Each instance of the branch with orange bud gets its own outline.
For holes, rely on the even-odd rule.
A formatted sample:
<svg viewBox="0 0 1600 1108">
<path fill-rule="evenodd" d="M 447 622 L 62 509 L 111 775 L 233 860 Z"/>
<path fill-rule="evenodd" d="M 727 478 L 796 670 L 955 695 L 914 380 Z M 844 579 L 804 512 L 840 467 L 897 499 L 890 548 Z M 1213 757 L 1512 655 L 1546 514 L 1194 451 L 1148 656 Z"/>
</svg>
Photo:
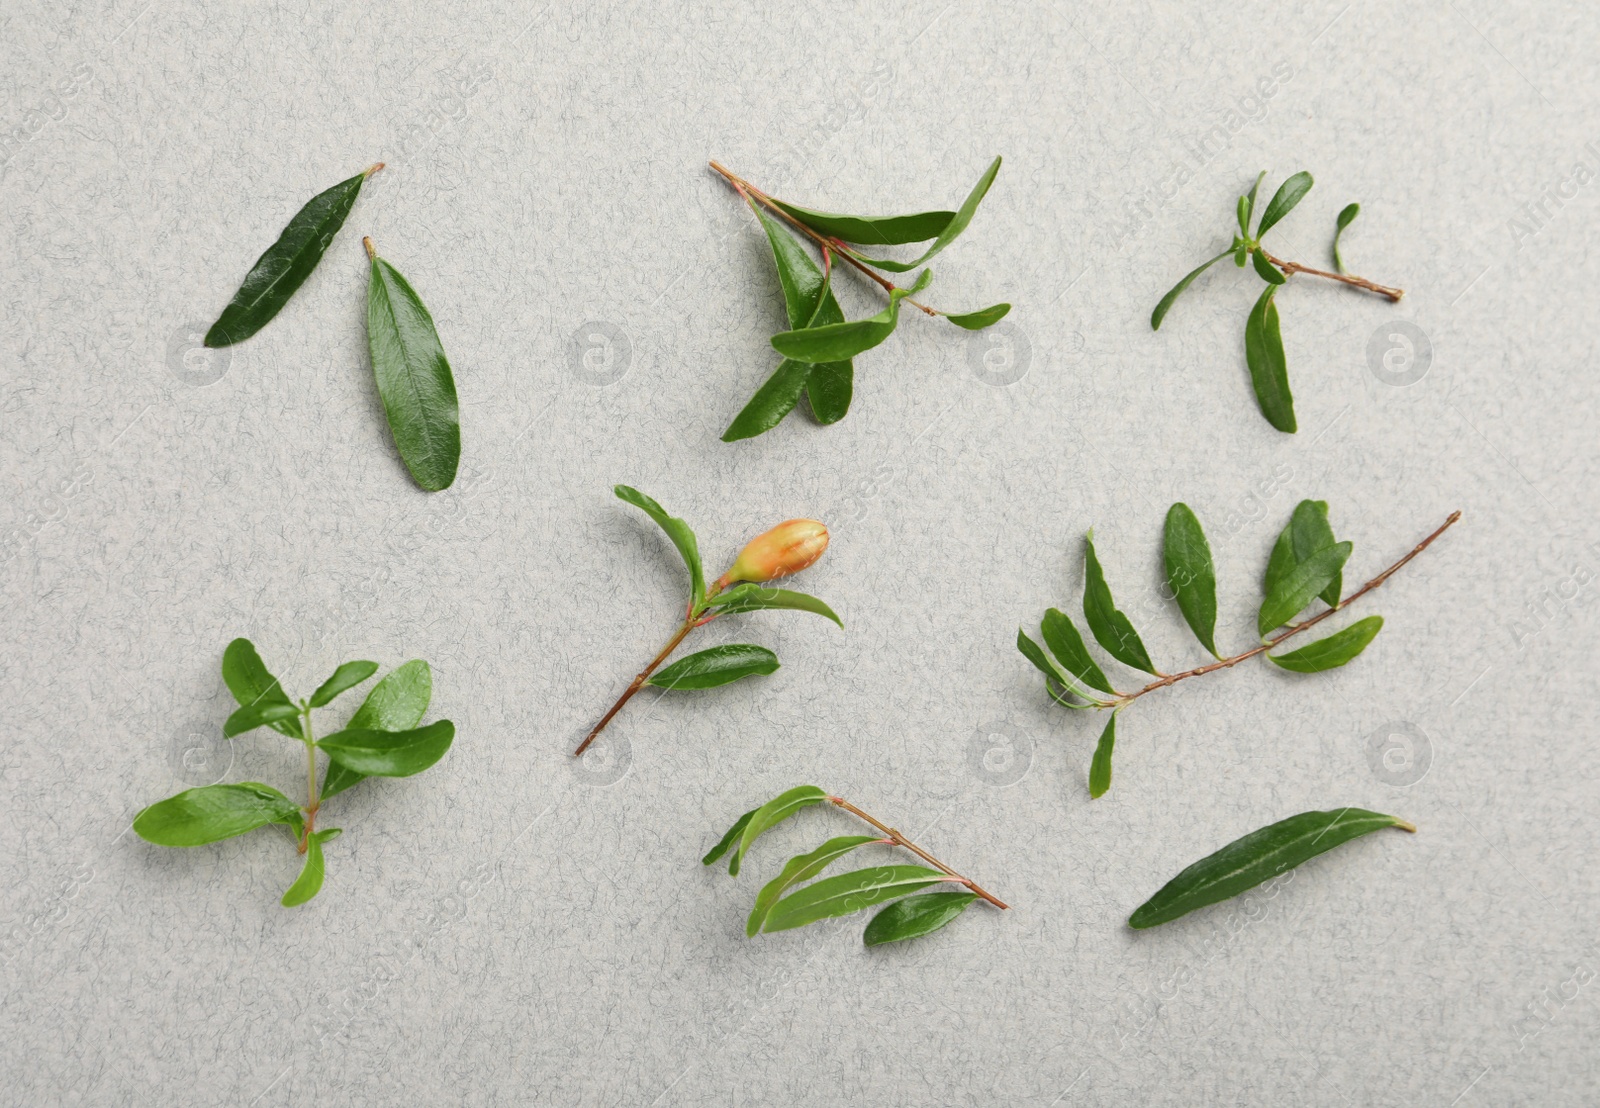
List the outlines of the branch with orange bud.
<svg viewBox="0 0 1600 1108">
<path fill-rule="evenodd" d="M 628 486 L 617 485 L 615 496 L 643 510 L 666 534 L 680 553 L 690 574 L 691 591 L 682 622 L 666 645 L 635 678 L 573 753 L 580 756 L 623 707 L 644 686 L 684 690 L 713 688 L 748 676 L 770 674 L 780 667 L 774 652 L 752 644 L 729 644 L 700 651 L 656 672 L 694 629 L 725 615 L 771 609 L 810 611 L 844 625 L 826 603 L 802 592 L 766 587 L 766 583 L 804 570 L 819 560 L 830 541 L 826 526 L 815 520 L 789 519 L 747 543 L 731 567 L 707 589 L 696 536 L 684 520 L 671 516 L 652 498 Z"/>
</svg>

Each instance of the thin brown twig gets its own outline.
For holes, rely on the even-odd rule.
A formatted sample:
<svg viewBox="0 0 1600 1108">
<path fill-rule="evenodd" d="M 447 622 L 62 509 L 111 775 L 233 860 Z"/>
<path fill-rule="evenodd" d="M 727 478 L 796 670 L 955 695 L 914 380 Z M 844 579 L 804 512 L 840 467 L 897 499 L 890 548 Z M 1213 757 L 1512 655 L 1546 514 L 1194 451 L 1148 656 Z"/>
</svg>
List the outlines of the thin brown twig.
<svg viewBox="0 0 1600 1108">
<path fill-rule="evenodd" d="M 594 740 L 628 701 L 634 696 L 663 661 L 678 647 L 689 632 L 699 625 L 691 618 L 685 620 L 671 640 L 641 672 L 637 674 L 625 691 L 588 734 L 574 752 L 573 757 L 581 756 Z"/>
<path fill-rule="evenodd" d="M 836 806 L 853 814 L 886 835 L 892 842 L 913 852 L 934 867 L 955 878 L 976 895 L 1003 910 L 1009 906 L 973 882 L 913 843 L 897 830 L 883 823 L 841 797 L 829 796 L 828 800 Z"/>
<path fill-rule="evenodd" d="M 1263 247 L 1258 244 L 1254 247 L 1264 258 L 1288 275 L 1303 273 L 1337 281 L 1372 292 L 1385 297 L 1392 302 L 1397 302 L 1404 296 L 1404 290 L 1385 286 L 1364 278 L 1322 270 L 1294 262 L 1284 261 L 1271 254 Z"/>
</svg>

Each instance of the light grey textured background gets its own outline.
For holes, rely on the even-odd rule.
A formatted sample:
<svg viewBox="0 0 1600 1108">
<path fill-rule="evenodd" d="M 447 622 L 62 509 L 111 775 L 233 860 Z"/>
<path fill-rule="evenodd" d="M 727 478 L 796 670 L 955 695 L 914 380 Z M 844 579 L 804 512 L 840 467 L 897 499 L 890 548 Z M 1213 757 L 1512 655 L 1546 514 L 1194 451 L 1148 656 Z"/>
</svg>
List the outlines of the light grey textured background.
<svg viewBox="0 0 1600 1108">
<path fill-rule="evenodd" d="M 1600 22 L 1590 5 L 1249 0 L 1229 7 L 1143 2 L 1124 9 L 921 4 L 723 5 L 204 5 L 185 0 L 8 1 L 0 18 L 0 412 L 4 937 L 0 941 L 0 1101 L 17 1104 L 1003 1104 L 1590 1105 L 1598 1100 L 1596 868 L 1596 288 L 1600 286 Z M 1052 707 L 1012 639 L 1081 588 L 1081 533 L 1094 525 L 1112 585 L 1165 665 L 1202 660 L 1158 586 L 1162 513 L 1182 498 L 1206 521 L 1220 566 L 1223 643 L 1247 645 L 1268 545 L 1300 497 L 1326 498 L 1364 580 L 1460 507 L 1465 521 L 1366 603 L 1389 624 L 1358 663 L 1314 678 L 1249 665 L 1148 698 L 1123 716 L 1113 792 L 1091 803 L 1084 784 L 1096 723 Z M 716 438 L 770 368 L 782 311 L 765 246 L 747 211 L 704 166 L 714 156 L 772 192 L 846 211 L 951 205 L 997 152 L 1008 161 L 968 235 L 936 262 L 932 301 L 958 309 L 1014 301 L 1006 329 L 973 337 L 917 315 L 858 364 L 855 407 L 830 430 L 798 415 L 753 443 Z M 268 832 L 189 852 L 148 847 L 126 829 L 138 808 L 190 784 L 257 778 L 297 792 L 300 753 L 268 731 L 222 744 L 221 648 L 243 633 L 300 696 L 344 658 L 429 659 L 457 745 L 425 776 L 367 784 L 335 801 L 326 889 L 300 911 L 277 906 L 298 859 Z M 772 835 L 737 882 L 697 859 L 737 813 L 795 783 L 817 782 L 895 823 L 1011 902 L 901 948 L 863 949 L 860 918 L 748 942 L 741 928 L 755 890 L 787 855 L 852 825 L 816 809 Z M 637 700 L 581 766 L 566 752 L 672 629 L 683 572 L 649 523 L 608 491 L 631 482 L 695 524 L 714 573 L 750 535 L 790 515 L 827 520 L 834 545 L 796 584 L 833 602 L 848 630 L 802 614 L 759 614 L 701 635 L 769 644 L 785 667 L 721 691 Z M 1152 335 L 1147 313 L 1179 275 L 1227 242 L 1235 197 L 1264 166 L 1273 182 L 1308 167 L 1318 186 L 1274 235 L 1282 255 L 1321 265 L 1338 208 L 1363 202 L 1344 249 L 1351 268 L 1410 290 L 1400 306 L 1300 277 L 1279 297 L 1302 433 L 1280 436 L 1257 415 L 1243 366 L 1241 326 L 1259 281 L 1221 266 Z M 465 446 L 457 485 L 431 497 L 409 483 L 383 426 L 364 347 L 365 233 L 431 306 L 459 378 Z M 1250 829 L 1300 810 L 1354 804 L 1408 816 L 1421 833 L 1375 835 L 1307 865 L 1272 894 L 1134 934 L 1126 914 L 1185 863 Z M 312 193 L 384 159 L 321 267 L 269 328 L 229 352 L 194 349 L 251 262 Z M 1420 327 L 1432 350 L 1405 387 L 1379 378 L 1397 320 Z M 843 280 L 847 313 L 875 311 L 875 290 Z"/>
</svg>

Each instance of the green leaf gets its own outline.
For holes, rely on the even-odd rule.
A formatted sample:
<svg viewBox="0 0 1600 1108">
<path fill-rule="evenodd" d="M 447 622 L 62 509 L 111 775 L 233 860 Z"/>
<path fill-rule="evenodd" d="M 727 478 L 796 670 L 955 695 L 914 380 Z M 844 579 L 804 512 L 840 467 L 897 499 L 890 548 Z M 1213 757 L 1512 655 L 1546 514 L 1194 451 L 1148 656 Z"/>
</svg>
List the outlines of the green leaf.
<svg viewBox="0 0 1600 1108">
<path fill-rule="evenodd" d="M 727 853 L 737 839 L 741 836 L 744 829 L 759 809 L 752 809 L 741 816 L 729 829 L 722 838 L 702 859 L 702 865 L 710 865 Z"/>
<path fill-rule="evenodd" d="M 695 534 L 684 520 L 671 516 L 652 498 L 628 486 L 616 485 L 613 492 L 617 497 L 642 510 L 661 527 L 676 547 L 690 572 L 692 592 L 692 606 L 699 608 L 705 597 L 705 585 L 701 561 Z"/>
<path fill-rule="evenodd" d="M 1280 533 L 1270 554 L 1263 581 L 1263 596 L 1270 595 L 1285 575 L 1299 563 L 1294 552 L 1292 528 L 1292 520 Z"/>
<path fill-rule="evenodd" d="M 1313 673 L 1341 667 L 1363 652 L 1383 626 L 1383 617 L 1371 615 L 1334 634 L 1289 653 L 1275 656 L 1268 653 L 1267 658 L 1281 668 L 1302 673 Z"/>
<path fill-rule="evenodd" d="M 1235 263 L 1237 267 L 1242 269 L 1246 267 L 1250 251 L 1248 243 L 1244 240 L 1236 237 L 1232 249 Z"/>
<path fill-rule="evenodd" d="M 259 257 L 234 296 L 205 336 L 204 345 L 211 348 L 223 347 L 246 340 L 268 323 L 314 270 L 349 213 L 368 174 L 362 172 L 313 197 L 287 224 L 277 241 Z"/>
<path fill-rule="evenodd" d="M 282 704 L 258 702 L 239 708 L 228 717 L 223 726 L 224 737 L 232 738 L 267 724 L 274 724 L 300 716 L 300 710 L 292 704 Z"/>
<path fill-rule="evenodd" d="M 749 644 L 728 644 L 710 648 L 685 657 L 655 674 L 646 684 L 667 689 L 690 690 L 707 689 L 724 685 L 748 676 L 770 674 L 780 668 L 776 654 L 765 648 Z"/>
<path fill-rule="evenodd" d="M 1238 199 L 1236 207 L 1236 216 L 1241 235 L 1248 237 L 1249 233 L 1250 205 L 1245 196 L 1241 195 Z"/>
<path fill-rule="evenodd" d="M 863 319 L 783 332 L 772 336 L 771 345 L 783 356 L 804 362 L 825 363 L 844 361 L 885 341 L 897 326 L 900 300 L 923 290 L 931 279 L 931 272 L 925 269 L 911 288 L 896 288 L 890 292 L 890 303 L 877 315 Z"/>
<path fill-rule="evenodd" d="M 1270 424 L 1282 432 L 1293 434 L 1297 429 L 1280 330 L 1279 316 L 1273 299 L 1278 286 L 1269 284 L 1251 311 L 1245 329 L 1245 342 L 1247 362 L 1260 409 Z"/>
<path fill-rule="evenodd" d="M 1041 633 L 1045 643 L 1064 667 L 1084 685 L 1114 695 L 1114 690 L 1108 679 L 1089 653 L 1081 636 L 1068 615 L 1052 607 L 1044 615 L 1041 626 Z"/>
<path fill-rule="evenodd" d="M 1250 253 L 1252 263 L 1259 276 L 1270 285 L 1281 285 L 1286 283 L 1287 277 L 1263 255 L 1259 249 Z"/>
<path fill-rule="evenodd" d="M 1103 649 L 1125 664 L 1159 676 L 1131 622 L 1116 606 L 1095 552 L 1092 531 L 1086 537 L 1086 577 L 1083 601 L 1084 614 L 1092 634 Z"/>
<path fill-rule="evenodd" d="M 878 912 L 868 924 L 863 936 L 866 946 L 872 946 L 919 937 L 940 929 L 958 916 L 977 898 L 976 894 L 964 891 L 919 894 L 896 901 Z"/>
<path fill-rule="evenodd" d="M 1339 244 L 1342 233 L 1354 220 L 1360 212 L 1360 203 L 1351 203 L 1341 210 L 1336 219 L 1336 231 L 1332 244 L 1332 255 L 1336 270 L 1341 274 L 1346 273 L 1339 249 Z"/>
<path fill-rule="evenodd" d="M 1019 627 L 1016 643 L 1018 650 L 1036 666 L 1047 679 L 1047 688 L 1052 681 L 1064 689 L 1073 688 L 1073 682 L 1052 663 L 1041 647 Z M 1051 688 L 1052 696 L 1056 695 Z"/>
<path fill-rule="evenodd" d="M 858 259 L 869 265 L 888 272 L 908 272 L 925 264 L 946 247 L 966 229 L 1000 169 L 1002 158 L 997 156 L 968 195 L 958 210 L 937 233 L 935 240 L 919 258 L 908 262 L 867 258 L 858 254 Z M 870 240 L 852 239 L 844 235 L 837 236 L 852 242 L 865 242 Z M 995 316 L 991 323 L 1001 317 Z M 969 329 L 980 329 L 975 326 Z"/>
<path fill-rule="evenodd" d="M 316 743 L 334 762 L 367 776 L 403 777 L 416 774 L 436 764 L 451 746 L 455 732 L 452 721 L 442 720 L 421 728 L 397 732 L 348 728 L 328 736 Z"/>
<path fill-rule="evenodd" d="M 1328 504 L 1324 501 L 1301 500 L 1294 511 L 1289 527 L 1295 562 L 1304 561 L 1316 552 L 1334 544 L 1336 540 L 1328 518 Z M 1336 574 L 1320 595 L 1330 607 L 1337 607 L 1342 593 L 1342 574 Z"/>
<path fill-rule="evenodd" d="M 1342 542 L 1324 548 L 1305 560 L 1298 563 L 1281 577 L 1263 602 L 1258 613 L 1258 633 L 1264 637 L 1272 630 L 1286 624 L 1308 605 L 1341 570 L 1351 553 L 1352 543 Z"/>
<path fill-rule="evenodd" d="M 842 621 L 826 603 L 810 595 L 790 590 L 773 588 L 753 583 L 743 583 L 710 598 L 708 605 L 722 615 L 762 610 L 797 610 L 810 612 L 829 618 L 842 628 Z"/>
<path fill-rule="evenodd" d="M 820 424 L 827 425 L 837 422 L 848 412 L 853 396 L 853 362 L 847 360 L 833 363 L 820 363 L 813 365 L 806 386 L 807 397 L 813 416 Z"/>
<path fill-rule="evenodd" d="M 889 841 L 872 835 L 832 837 L 813 851 L 789 859 L 779 876 L 766 884 L 758 894 L 746 927 L 747 936 L 752 937 L 760 931 L 772 908 L 788 889 L 815 876 L 835 860 L 863 845 Z"/>
<path fill-rule="evenodd" d="M 819 803 L 826 799 L 827 794 L 816 786 L 802 785 L 785 792 L 754 811 L 746 823 L 740 837 L 738 847 L 730 856 L 729 874 L 737 876 L 744 856 L 759 836 L 805 807 Z"/>
<path fill-rule="evenodd" d="M 807 326 L 817 311 L 818 303 L 825 286 L 825 276 L 799 241 L 758 203 L 751 199 L 750 204 L 768 237 L 785 300 L 786 312 L 791 328 L 799 329 Z"/>
<path fill-rule="evenodd" d="M 949 211 L 931 211 L 899 216 L 857 216 L 824 212 L 773 199 L 777 206 L 800 222 L 823 235 L 837 238 L 845 242 L 875 246 L 908 244 L 936 238 L 957 214 Z"/>
<path fill-rule="evenodd" d="M 430 313 L 404 277 L 388 261 L 372 256 L 367 315 L 368 344 L 377 387 L 397 449 L 417 484 L 427 491 L 439 491 L 450 486 L 456 477 L 461 447 L 458 400 L 451 369 L 441 345 Z"/>
<path fill-rule="evenodd" d="M 1167 582 L 1191 630 L 1210 654 L 1220 658 L 1214 642 L 1217 606 L 1215 573 L 1211 549 L 1197 516 L 1187 504 L 1178 501 L 1170 507 L 1166 517 L 1164 535 L 1164 559 Z"/>
<path fill-rule="evenodd" d="M 1152 329 L 1158 329 L 1171 306 L 1182 293 L 1208 268 L 1234 252 L 1234 247 L 1230 248 L 1199 266 L 1188 274 L 1163 297 L 1152 314 L 1151 321 Z"/>
<path fill-rule="evenodd" d="M 241 637 L 232 641 L 225 650 L 222 662 L 222 678 L 237 702 L 242 706 L 261 704 L 291 705 L 290 700 L 276 677 L 267 670 L 256 649 L 249 640 Z M 272 722 L 273 729 L 298 740 L 303 738 L 298 723 L 285 719 Z"/>
<path fill-rule="evenodd" d="M 323 707 L 343 692 L 360 684 L 372 676 L 379 669 L 378 664 L 370 661 L 355 661 L 341 664 L 335 671 L 313 694 L 309 702 L 312 707 Z"/>
<path fill-rule="evenodd" d="M 1278 189 L 1263 212 L 1256 234 L 1257 239 L 1261 238 L 1267 231 L 1290 212 L 1312 188 L 1314 178 L 1307 172 L 1301 171 L 1288 178 Z"/>
<path fill-rule="evenodd" d="M 1246 238 L 1250 238 L 1249 223 L 1255 206 L 1260 185 L 1264 179 L 1266 171 L 1262 170 L 1259 174 L 1245 198 L 1246 202 L 1244 223 L 1241 234 Z"/>
<path fill-rule="evenodd" d="M 370 690 L 366 698 L 347 724 L 347 728 L 400 732 L 414 729 L 421 721 L 431 700 L 431 670 L 425 661 L 419 659 L 409 661 L 393 670 Z M 322 785 L 321 798 L 326 799 L 349 788 L 367 776 L 330 760 Z"/>
<path fill-rule="evenodd" d="M 1352 807 L 1334 811 L 1308 811 L 1254 831 L 1184 869 L 1131 915 L 1129 925 L 1134 928 L 1147 928 L 1168 922 L 1192 911 L 1237 895 L 1339 845 L 1376 830 L 1394 826 L 1414 833 L 1414 825 L 1392 816 Z"/>
<path fill-rule="evenodd" d="M 301 811 L 283 793 L 256 781 L 235 784 L 220 784 L 191 789 L 146 807 L 134 819 L 133 828 L 139 836 L 156 845 L 183 847 L 204 845 L 240 835 L 269 824 L 278 823 L 298 829 L 304 826 Z"/>
<path fill-rule="evenodd" d="M 322 843 L 340 834 L 341 829 L 330 828 L 312 834 L 308 840 L 304 866 L 299 876 L 282 897 L 281 904 L 285 907 L 293 907 L 306 903 L 317 895 L 323 884 L 325 867 Z"/>
<path fill-rule="evenodd" d="M 945 313 L 945 317 L 951 322 L 962 328 L 973 331 L 981 330 L 990 326 L 1006 316 L 1012 306 L 1008 303 L 1000 303 L 984 309 L 968 313 L 957 314 Z"/>
<path fill-rule="evenodd" d="M 852 914 L 863 909 L 951 879 L 941 871 L 918 865 L 894 865 L 862 869 L 824 879 L 802 888 L 781 900 L 771 910 L 762 929 L 768 934 L 803 926 L 824 919 Z"/>
<path fill-rule="evenodd" d="M 785 358 L 764 384 L 760 387 L 730 424 L 721 437 L 723 442 L 733 442 L 758 436 L 778 425 L 798 404 L 801 393 L 805 391 L 813 370 L 821 367 Z"/>
<path fill-rule="evenodd" d="M 1112 759 L 1115 740 L 1115 725 L 1118 712 L 1114 710 L 1111 714 L 1097 744 L 1091 763 L 1089 782 L 1091 798 L 1098 798 L 1108 791 L 1112 780 Z"/>
</svg>

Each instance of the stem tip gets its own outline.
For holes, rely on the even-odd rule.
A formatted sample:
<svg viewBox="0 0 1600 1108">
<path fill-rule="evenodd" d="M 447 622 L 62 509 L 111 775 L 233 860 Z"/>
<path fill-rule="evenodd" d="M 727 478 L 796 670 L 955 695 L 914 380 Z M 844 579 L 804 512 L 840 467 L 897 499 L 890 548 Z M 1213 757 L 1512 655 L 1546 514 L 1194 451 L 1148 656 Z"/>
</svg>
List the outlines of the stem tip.
<svg viewBox="0 0 1600 1108">
<path fill-rule="evenodd" d="M 370 260 L 376 260 L 376 252 L 372 240 L 370 236 L 364 236 L 362 241 Z"/>
</svg>

